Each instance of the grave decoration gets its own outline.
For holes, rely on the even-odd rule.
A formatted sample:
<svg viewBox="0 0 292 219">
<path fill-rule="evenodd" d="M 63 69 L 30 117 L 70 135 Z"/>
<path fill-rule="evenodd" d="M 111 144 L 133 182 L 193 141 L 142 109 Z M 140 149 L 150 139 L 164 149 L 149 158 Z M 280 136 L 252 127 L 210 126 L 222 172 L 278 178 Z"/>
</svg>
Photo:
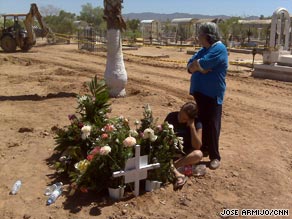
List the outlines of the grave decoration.
<svg viewBox="0 0 292 219">
<path fill-rule="evenodd" d="M 129 179 L 125 179 L 125 172 L 131 169 L 133 165 L 135 166 L 135 152 L 142 159 L 137 165 L 144 170 L 147 170 L 148 176 L 144 174 L 140 179 L 155 180 L 164 184 L 175 179 L 170 169 L 171 162 L 176 153 L 182 153 L 182 144 L 181 139 L 176 136 L 173 130 L 173 126 L 165 122 L 157 126 L 158 119 L 154 119 L 152 111 L 149 105 L 144 106 L 143 116 L 141 120 L 136 120 L 132 123 L 124 116 L 110 118 L 109 115 L 111 110 L 109 93 L 104 81 L 98 81 L 96 77 L 88 84 L 90 93 L 77 97 L 78 106 L 75 114 L 68 116 L 70 124 L 63 128 L 57 129 L 55 138 L 56 142 L 55 153 L 55 165 L 57 173 L 69 177 L 71 181 L 71 189 L 70 194 L 74 194 L 77 189 L 83 192 L 104 190 L 108 188 L 115 188 L 128 186 L 128 189 L 133 189 Z M 135 195 L 139 194 L 136 188 Z M 127 163 L 129 159 L 133 164 Z M 140 148 L 136 152 L 135 147 Z M 158 166 L 159 162 L 160 168 L 153 168 Z"/>
<path fill-rule="evenodd" d="M 139 196 L 139 188 L 140 180 L 148 178 L 147 177 L 147 170 L 148 170 L 160 167 L 159 163 L 152 164 L 148 164 L 148 155 L 140 156 L 140 145 L 136 145 L 135 148 L 135 157 L 131 158 L 126 161 L 126 165 L 125 170 L 121 171 L 118 171 L 113 173 L 113 177 L 125 176 L 125 183 L 135 182 L 135 188 L 134 192 L 135 196 Z"/>
</svg>

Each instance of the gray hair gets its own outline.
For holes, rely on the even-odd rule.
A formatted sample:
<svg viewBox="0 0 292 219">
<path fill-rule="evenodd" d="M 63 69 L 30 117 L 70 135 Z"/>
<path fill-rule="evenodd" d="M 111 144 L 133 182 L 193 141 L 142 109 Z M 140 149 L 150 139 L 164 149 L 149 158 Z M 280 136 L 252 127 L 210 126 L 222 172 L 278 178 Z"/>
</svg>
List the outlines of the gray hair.
<svg viewBox="0 0 292 219">
<path fill-rule="evenodd" d="M 218 28 L 217 24 L 216 24 L 212 22 L 208 22 L 201 24 L 199 28 L 199 34 L 203 34 L 207 35 L 207 39 L 208 41 L 211 45 L 216 42 L 220 40 L 219 28 Z"/>
</svg>

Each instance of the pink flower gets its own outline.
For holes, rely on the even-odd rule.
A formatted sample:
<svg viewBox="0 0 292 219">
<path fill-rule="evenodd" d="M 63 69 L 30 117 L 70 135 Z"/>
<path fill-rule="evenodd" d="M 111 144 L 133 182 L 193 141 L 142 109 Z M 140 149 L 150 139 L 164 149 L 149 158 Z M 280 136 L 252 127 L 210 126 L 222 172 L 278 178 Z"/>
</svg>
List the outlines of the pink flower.
<svg viewBox="0 0 292 219">
<path fill-rule="evenodd" d="M 144 133 L 142 132 L 138 133 L 140 134 L 140 137 L 144 138 Z"/>
<path fill-rule="evenodd" d="M 134 147 L 132 146 L 136 145 L 136 139 L 135 138 L 130 136 L 131 137 L 127 137 L 123 142 L 124 146 L 127 147 Z"/>
<path fill-rule="evenodd" d="M 158 125 L 157 128 L 160 132 L 161 131 L 163 130 L 161 125 Z"/>
<path fill-rule="evenodd" d="M 99 153 L 101 148 L 98 146 L 94 148 L 90 153 L 91 155 L 95 155 Z"/>
<path fill-rule="evenodd" d="M 109 132 L 110 132 L 114 131 L 115 127 L 112 125 L 108 124 L 104 127 L 104 131 Z"/>
<path fill-rule="evenodd" d="M 88 162 L 89 161 L 92 161 L 94 157 L 94 155 L 93 154 L 89 154 L 87 157 Z"/>
<path fill-rule="evenodd" d="M 101 136 L 102 139 L 107 139 L 108 138 L 108 134 L 107 133 L 103 133 Z"/>
</svg>

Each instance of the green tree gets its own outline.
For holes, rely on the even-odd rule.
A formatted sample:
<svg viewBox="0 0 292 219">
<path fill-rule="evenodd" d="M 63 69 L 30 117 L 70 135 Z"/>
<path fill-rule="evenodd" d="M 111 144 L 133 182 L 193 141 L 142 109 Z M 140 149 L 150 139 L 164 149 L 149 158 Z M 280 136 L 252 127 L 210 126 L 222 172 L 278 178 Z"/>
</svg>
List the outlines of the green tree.
<svg viewBox="0 0 292 219">
<path fill-rule="evenodd" d="M 141 36 L 142 34 L 139 28 L 140 26 L 140 20 L 138 19 L 131 19 L 130 21 L 130 19 L 126 21 L 127 31 L 126 29 L 125 36 L 130 42 L 134 42 L 136 38 L 142 37 Z"/>
<path fill-rule="evenodd" d="M 6 28 L 14 25 L 13 17 L 9 17 L 7 18 L 6 19 Z M 2 16 L 0 19 L 0 28 L 4 28 L 4 19 Z"/>
<path fill-rule="evenodd" d="M 236 35 L 238 31 L 238 20 L 241 18 L 237 17 L 231 17 L 231 18 L 226 20 L 223 22 L 219 23 L 219 26 L 218 24 L 221 33 L 223 42 L 226 44 L 228 43 L 231 34 L 232 36 Z"/>
<path fill-rule="evenodd" d="M 56 33 L 67 34 L 72 34 L 75 32 L 75 28 L 73 23 L 76 19 L 76 15 L 73 13 L 66 12 L 63 10 L 62 9 L 59 13 L 59 15 L 53 15 L 44 17 L 44 20 L 48 26 L 52 29 L 52 31 Z"/>
<path fill-rule="evenodd" d="M 94 27 L 94 29 L 98 30 L 99 31 L 105 31 L 106 29 L 106 23 L 103 18 L 104 14 L 103 8 L 99 7 L 96 7 L 94 8 L 91 3 L 86 3 L 88 4 L 82 5 L 82 9 L 80 12 L 80 16 L 78 16 L 78 20 L 86 21 L 89 24 Z"/>
<path fill-rule="evenodd" d="M 138 19 L 130 19 L 126 21 L 127 28 L 133 31 L 137 31 L 139 30 L 140 20 Z"/>
</svg>

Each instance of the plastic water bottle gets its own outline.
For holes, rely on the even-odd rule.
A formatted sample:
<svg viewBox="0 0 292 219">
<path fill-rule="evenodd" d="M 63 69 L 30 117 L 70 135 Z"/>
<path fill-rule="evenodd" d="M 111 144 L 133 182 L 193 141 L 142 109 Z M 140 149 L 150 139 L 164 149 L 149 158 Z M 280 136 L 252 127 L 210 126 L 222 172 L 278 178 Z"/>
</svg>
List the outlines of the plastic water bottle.
<svg viewBox="0 0 292 219">
<path fill-rule="evenodd" d="M 62 182 L 58 182 L 46 188 L 44 194 L 47 196 L 51 195 L 54 191 L 60 187 L 64 186 L 63 185 L 63 183 Z"/>
<path fill-rule="evenodd" d="M 192 172 L 194 176 L 204 176 L 206 174 L 207 170 L 206 165 L 204 164 L 199 164 L 197 165 L 193 165 Z"/>
<path fill-rule="evenodd" d="M 62 187 L 57 187 L 59 188 L 55 189 L 49 197 L 47 201 L 47 205 L 50 205 L 55 202 L 60 195 L 61 195 L 63 190 Z"/>
<path fill-rule="evenodd" d="M 12 188 L 10 193 L 13 195 L 15 195 L 19 190 L 22 184 L 23 183 L 19 180 L 17 180 L 14 184 Z"/>
</svg>

